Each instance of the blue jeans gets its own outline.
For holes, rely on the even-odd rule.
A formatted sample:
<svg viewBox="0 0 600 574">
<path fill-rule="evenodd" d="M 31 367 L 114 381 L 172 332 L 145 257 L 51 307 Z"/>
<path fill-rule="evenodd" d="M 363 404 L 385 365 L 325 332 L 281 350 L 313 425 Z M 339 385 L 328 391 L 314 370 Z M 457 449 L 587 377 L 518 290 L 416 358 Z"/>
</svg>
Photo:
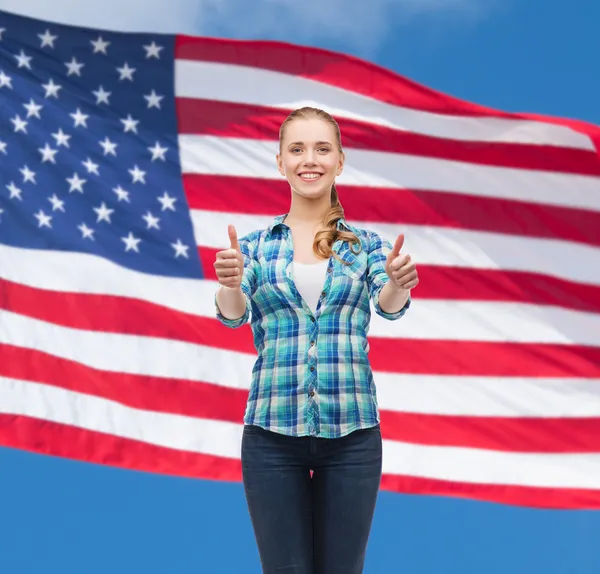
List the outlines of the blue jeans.
<svg viewBox="0 0 600 574">
<path fill-rule="evenodd" d="M 241 454 L 244 489 L 264 574 L 362 574 L 368 540 L 380 485 L 382 469 L 382 440 L 379 426 L 354 432 L 340 438 L 293 437 L 271 432 L 256 426 L 244 425 Z M 310 470 L 314 471 L 311 479 Z"/>
</svg>

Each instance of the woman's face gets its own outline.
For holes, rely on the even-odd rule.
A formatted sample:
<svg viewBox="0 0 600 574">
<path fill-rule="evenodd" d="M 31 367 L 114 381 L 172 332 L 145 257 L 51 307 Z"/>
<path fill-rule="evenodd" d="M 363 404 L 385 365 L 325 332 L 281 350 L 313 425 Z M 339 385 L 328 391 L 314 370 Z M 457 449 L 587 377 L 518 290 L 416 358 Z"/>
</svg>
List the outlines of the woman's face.
<svg viewBox="0 0 600 574">
<path fill-rule="evenodd" d="M 280 173 L 286 177 L 291 187 L 298 195 L 310 199 L 315 199 L 325 195 L 329 196 L 334 179 L 343 172 L 344 155 L 338 149 L 334 127 L 326 121 L 315 118 L 309 119 L 296 119 L 285 126 L 284 137 L 281 147 L 281 153 L 277 155 L 277 162 Z"/>
</svg>

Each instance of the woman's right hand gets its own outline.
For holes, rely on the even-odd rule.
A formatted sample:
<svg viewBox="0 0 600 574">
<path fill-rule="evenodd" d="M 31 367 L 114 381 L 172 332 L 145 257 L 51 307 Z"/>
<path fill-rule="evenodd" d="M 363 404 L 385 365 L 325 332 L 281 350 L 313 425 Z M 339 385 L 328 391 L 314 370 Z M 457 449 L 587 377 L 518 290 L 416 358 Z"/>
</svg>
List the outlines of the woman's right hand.
<svg viewBox="0 0 600 574">
<path fill-rule="evenodd" d="M 240 288 L 243 274 L 244 264 L 244 260 L 238 240 L 236 231 L 234 225 L 228 225 L 228 232 L 231 244 L 229 249 L 217 252 L 214 266 L 219 284 L 225 287 L 232 289 Z"/>
</svg>

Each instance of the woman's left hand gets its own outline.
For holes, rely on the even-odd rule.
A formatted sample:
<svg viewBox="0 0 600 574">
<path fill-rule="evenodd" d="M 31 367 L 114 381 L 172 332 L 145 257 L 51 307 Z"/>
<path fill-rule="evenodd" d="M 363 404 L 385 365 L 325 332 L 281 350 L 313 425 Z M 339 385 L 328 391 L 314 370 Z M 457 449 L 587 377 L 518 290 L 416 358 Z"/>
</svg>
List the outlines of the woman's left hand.
<svg viewBox="0 0 600 574">
<path fill-rule="evenodd" d="M 417 286 L 419 280 L 416 265 L 408 254 L 401 254 L 401 250 L 404 242 L 404 235 L 400 234 L 396 240 L 394 247 L 387 257 L 385 269 L 390 279 L 394 286 L 399 289 L 409 290 Z"/>
</svg>

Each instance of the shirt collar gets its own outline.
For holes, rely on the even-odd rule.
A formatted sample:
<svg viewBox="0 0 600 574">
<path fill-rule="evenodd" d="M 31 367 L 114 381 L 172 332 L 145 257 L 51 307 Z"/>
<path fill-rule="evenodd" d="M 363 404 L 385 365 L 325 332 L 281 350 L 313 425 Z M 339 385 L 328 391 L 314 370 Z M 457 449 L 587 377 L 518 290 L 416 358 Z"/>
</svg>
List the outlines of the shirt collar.
<svg viewBox="0 0 600 574">
<path fill-rule="evenodd" d="M 284 220 L 288 213 L 275 216 L 267 229 L 269 235 L 272 233 L 276 227 L 281 226 L 286 226 Z M 348 231 L 355 232 L 354 228 L 342 217 L 338 220 L 337 225 L 337 231 L 343 231 L 344 229 Z"/>
</svg>

